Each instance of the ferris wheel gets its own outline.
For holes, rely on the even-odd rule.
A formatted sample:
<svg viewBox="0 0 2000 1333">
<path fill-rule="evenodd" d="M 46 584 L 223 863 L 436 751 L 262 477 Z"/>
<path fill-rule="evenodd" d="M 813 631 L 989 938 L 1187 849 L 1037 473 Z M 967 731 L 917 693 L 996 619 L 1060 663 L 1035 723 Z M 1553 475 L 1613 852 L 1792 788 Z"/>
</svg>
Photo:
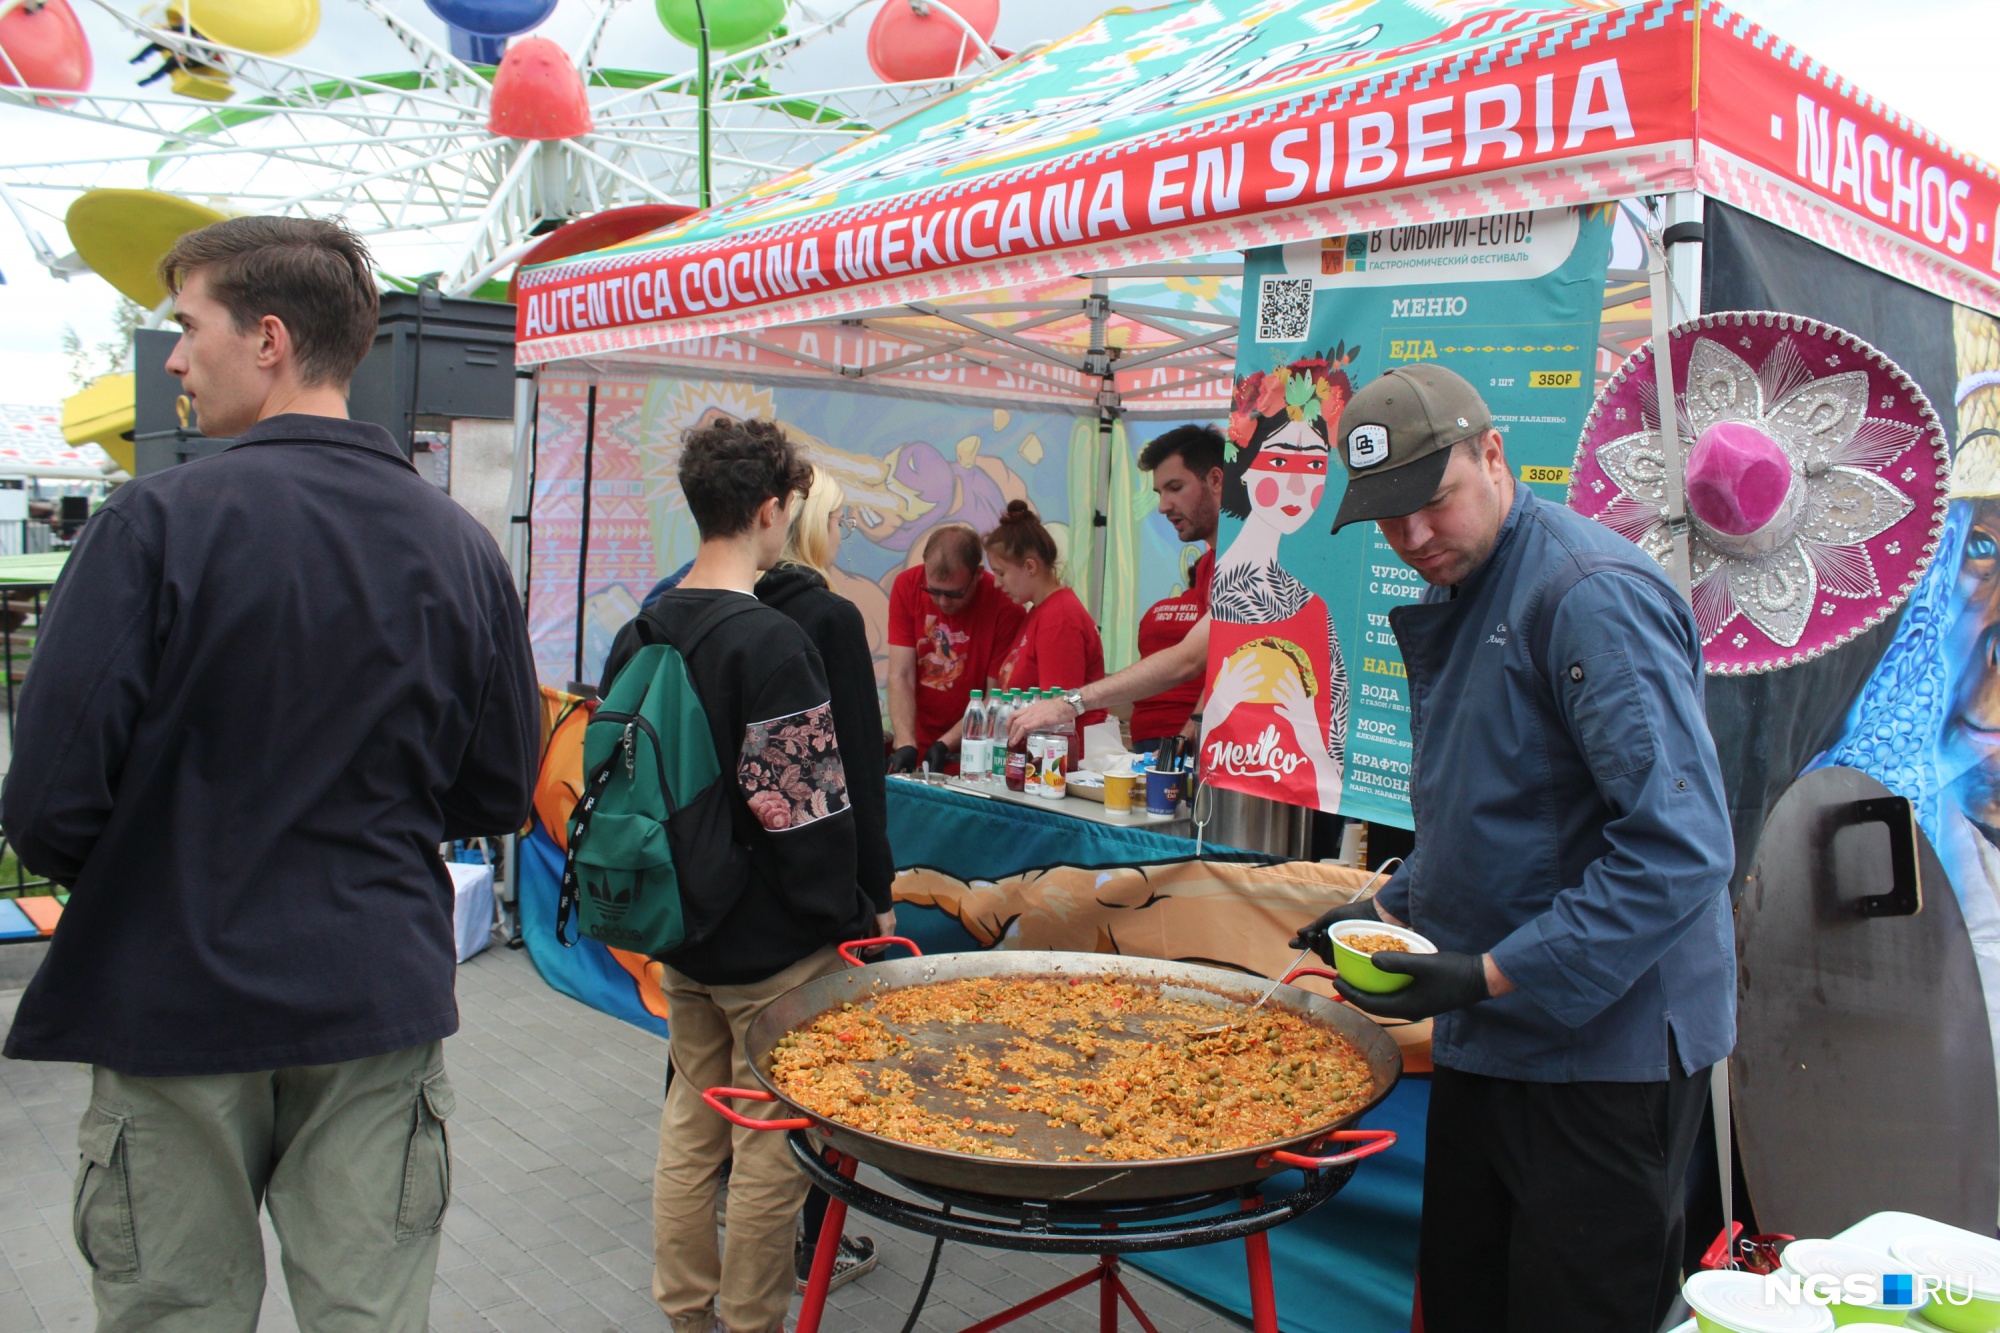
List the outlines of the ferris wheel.
<svg viewBox="0 0 2000 1333">
<path fill-rule="evenodd" d="M 558 0 L 423 0 L 450 28 L 444 45 L 386 0 L 328 0 L 390 38 L 408 68 L 362 76 L 312 65 L 297 55 L 319 27 L 319 0 L 179 0 L 135 14 L 108 0 L 76 0 L 108 21 L 155 70 L 133 94 L 92 92 L 93 52 L 69 0 L 0 0 L 0 107 L 11 105 L 17 145 L 34 142 L 26 111 L 120 131 L 101 155 L 0 164 L 0 198 L 26 232 L 40 262 L 60 276 L 96 269 L 138 300 L 112 273 L 151 237 L 238 213 L 338 214 L 373 244 L 384 270 L 430 274 L 448 295 L 495 294 L 494 281 L 544 234 L 569 221 L 620 209 L 660 226 L 663 208 L 720 201 L 818 158 L 995 68 L 1007 55 L 990 46 L 999 0 L 654 0 L 659 23 L 695 52 L 692 71 L 667 73 L 623 66 L 610 32 L 629 0 L 570 0 L 585 12 L 580 42 L 519 35 L 549 17 Z M 867 80 L 849 83 L 810 75 L 815 48 L 868 24 Z M 66 230 L 75 252 L 61 253 L 43 234 Z"/>
</svg>

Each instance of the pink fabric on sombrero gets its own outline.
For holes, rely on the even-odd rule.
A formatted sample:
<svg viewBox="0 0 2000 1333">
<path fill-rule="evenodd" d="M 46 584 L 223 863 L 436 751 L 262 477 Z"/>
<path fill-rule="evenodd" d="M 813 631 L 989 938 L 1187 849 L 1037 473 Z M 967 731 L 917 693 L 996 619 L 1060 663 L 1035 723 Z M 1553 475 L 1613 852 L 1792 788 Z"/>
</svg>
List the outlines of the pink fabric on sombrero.
<svg viewBox="0 0 2000 1333">
<path fill-rule="evenodd" d="M 1780 514 L 1792 492 L 1793 475 L 1790 460 L 1776 440 L 1755 427 L 1739 422 L 1718 422 L 1703 432 L 1689 453 L 1685 477 L 1690 512 L 1720 533 L 1742 536 L 1755 532 Z"/>
<path fill-rule="evenodd" d="M 1725 312 L 1701 317 L 1669 331 L 1688 499 L 1691 597 L 1711 673 L 1753 673 L 1797 664 L 1831 650 L 1888 616 L 1908 596 L 1936 548 L 1945 515 L 1949 453 L 1945 433 L 1928 401 L 1907 374 L 1871 345 L 1843 330 L 1801 317 L 1765 312 Z M 1651 343 L 1627 360 L 1601 392 L 1584 427 L 1569 496 L 1570 506 L 1633 539 L 1663 564 L 1670 544 Z"/>
</svg>

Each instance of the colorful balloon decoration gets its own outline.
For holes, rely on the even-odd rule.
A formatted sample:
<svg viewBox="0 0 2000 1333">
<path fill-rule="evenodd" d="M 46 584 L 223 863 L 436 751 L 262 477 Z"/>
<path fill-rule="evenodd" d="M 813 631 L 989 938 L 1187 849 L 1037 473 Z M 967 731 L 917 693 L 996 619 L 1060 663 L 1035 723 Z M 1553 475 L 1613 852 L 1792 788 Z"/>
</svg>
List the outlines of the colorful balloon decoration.
<svg viewBox="0 0 2000 1333">
<path fill-rule="evenodd" d="M 493 81 L 488 128 L 494 135 L 521 140 L 557 140 L 573 138 L 589 132 L 594 124 L 584 82 L 562 47 L 548 38 L 528 37 L 511 46 L 496 68 Z"/>
<path fill-rule="evenodd" d="M 15 85 L 82 92 L 89 88 L 94 73 L 90 45 L 72 9 L 65 0 L 30 0 L 0 16 L 0 44 L 13 68 L 0 61 L 0 85 Z M 67 99 L 50 99 L 68 106 Z"/>
<path fill-rule="evenodd" d="M 557 0 L 424 0 L 428 9 L 452 28 L 480 36 L 505 38 L 529 31 L 544 22 L 554 10 Z"/>
<path fill-rule="evenodd" d="M 753 46 L 768 38 L 784 18 L 788 0 L 702 0 L 712 51 L 734 51 Z M 656 10 L 662 24 L 673 37 L 691 47 L 699 47 L 700 18 L 695 0 L 655 0 Z"/>
<path fill-rule="evenodd" d="M 979 51 L 961 25 L 936 10 L 948 7 L 967 22 L 989 44 L 999 16 L 999 0 L 885 0 L 868 32 L 867 57 L 872 70 L 886 82 L 910 82 L 946 79 L 958 74 L 975 59 Z"/>
<path fill-rule="evenodd" d="M 214 43 L 273 57 L 288 54 L 305 46 L 316 34 L 320 19 L 320 0 L 172 0 L 167 10 L 167 27 L 190 29 Z"/>
</svg>

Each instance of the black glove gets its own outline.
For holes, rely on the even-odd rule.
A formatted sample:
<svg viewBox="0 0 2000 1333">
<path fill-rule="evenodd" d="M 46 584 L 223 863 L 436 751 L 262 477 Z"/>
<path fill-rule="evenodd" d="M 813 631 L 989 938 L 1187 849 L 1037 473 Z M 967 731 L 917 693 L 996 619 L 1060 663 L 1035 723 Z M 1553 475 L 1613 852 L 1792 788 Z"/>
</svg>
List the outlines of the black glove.
<svg viewBox="0 0 2000 1333">
<path fill-rule="evenodd" d="M 931 772 L 942 775 L 951 757 L 951 752 L 941 740 L 930 745 L 925 757 Z"/>
<path fill-rule="evenodd" d="M 1433 954 L 1387 951 L 1371 954 L 1371 962 L 1381 972 L 1406 974 L 1416 978 L 1412 985 L 1387 995 L 1363 992 L 1338 979 L 1334 984 L 1344 1000 L 1373 1015 L 1415 1021 L 1465 1007 L 1490 998 L 1483 955 L 1448 952 Z"/>
<path fill-rule="evenodd" d="M 888 772 L 895 774 L 906 774 L 915 772 L 918 762 L 918 752 L 915 746 L 907 745 L 893 750 L 888 762 Z"/>
<path fill-rule="evenodd" d="M 1334 962 L 1329 931 L 1332 926 L 1344 921 L 1357 920 L 1376 922 L 1381 920 L 1372 895 L 1329 910 L 1295 935 L 1289 942 L 1289 947 L 1301 950 L 1310 948 L 1330 965 Z"/>
</svg>

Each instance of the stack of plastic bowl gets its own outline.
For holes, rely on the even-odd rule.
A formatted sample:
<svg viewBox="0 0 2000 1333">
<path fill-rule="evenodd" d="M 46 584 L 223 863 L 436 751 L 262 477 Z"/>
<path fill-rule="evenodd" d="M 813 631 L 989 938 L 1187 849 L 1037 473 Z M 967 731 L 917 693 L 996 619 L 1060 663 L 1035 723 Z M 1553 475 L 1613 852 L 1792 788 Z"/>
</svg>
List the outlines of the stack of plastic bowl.
<svg viewBox="0 0 2000 1333">
<path fill-rule="evenodd" d="M 1802 1301 L 1794 1303 L 1779 1299 L 1767 1299 L 1766 1279 L 1760 1275 L 1737 1271 L 1702 1271 L 1691 1276 L 1683 1286 L 1683 1295 L 1694 1312 L 1700 1333 L 1827 1333 L 1835 1327 L 1834 1316 L 1827 1307 Z"/>
<path fill-rule="evenodd" d="M 1918 1277 L 1933 1277 L 1945 1284 L 1921 1309 L 1924 1321 L 1949 1333 L 1993 1333 L 2000 1328 L 2000 1242 L 1970 1234 L 1941 1232 L 1907 1236 L 1891 1245 L 1892 1256 Z"/>
<path fill-rule="evenodd" d="M 1837 1240 L 1804 1239 L 1787 1244 L 1781 1257 L 1784 1270 L 1799 1277 L 1802 1283 L 1818 1278 L 1831 1279 L 1840 1284 L 1855 1276 L 1871 1278 L 1874 1291 L 1883 1293 L 1885 1273 L 1902 1271 L 1902 1266 L 1879 1250 Z M 1923 1304 L 1922 1292 L 1913 1290 L 1910 1301 L 1864 1305 L 1838 1301 L 1829 1308 L 1837 1325 L 1904 1326 L 1910 1313 Z"/>
</svg>

